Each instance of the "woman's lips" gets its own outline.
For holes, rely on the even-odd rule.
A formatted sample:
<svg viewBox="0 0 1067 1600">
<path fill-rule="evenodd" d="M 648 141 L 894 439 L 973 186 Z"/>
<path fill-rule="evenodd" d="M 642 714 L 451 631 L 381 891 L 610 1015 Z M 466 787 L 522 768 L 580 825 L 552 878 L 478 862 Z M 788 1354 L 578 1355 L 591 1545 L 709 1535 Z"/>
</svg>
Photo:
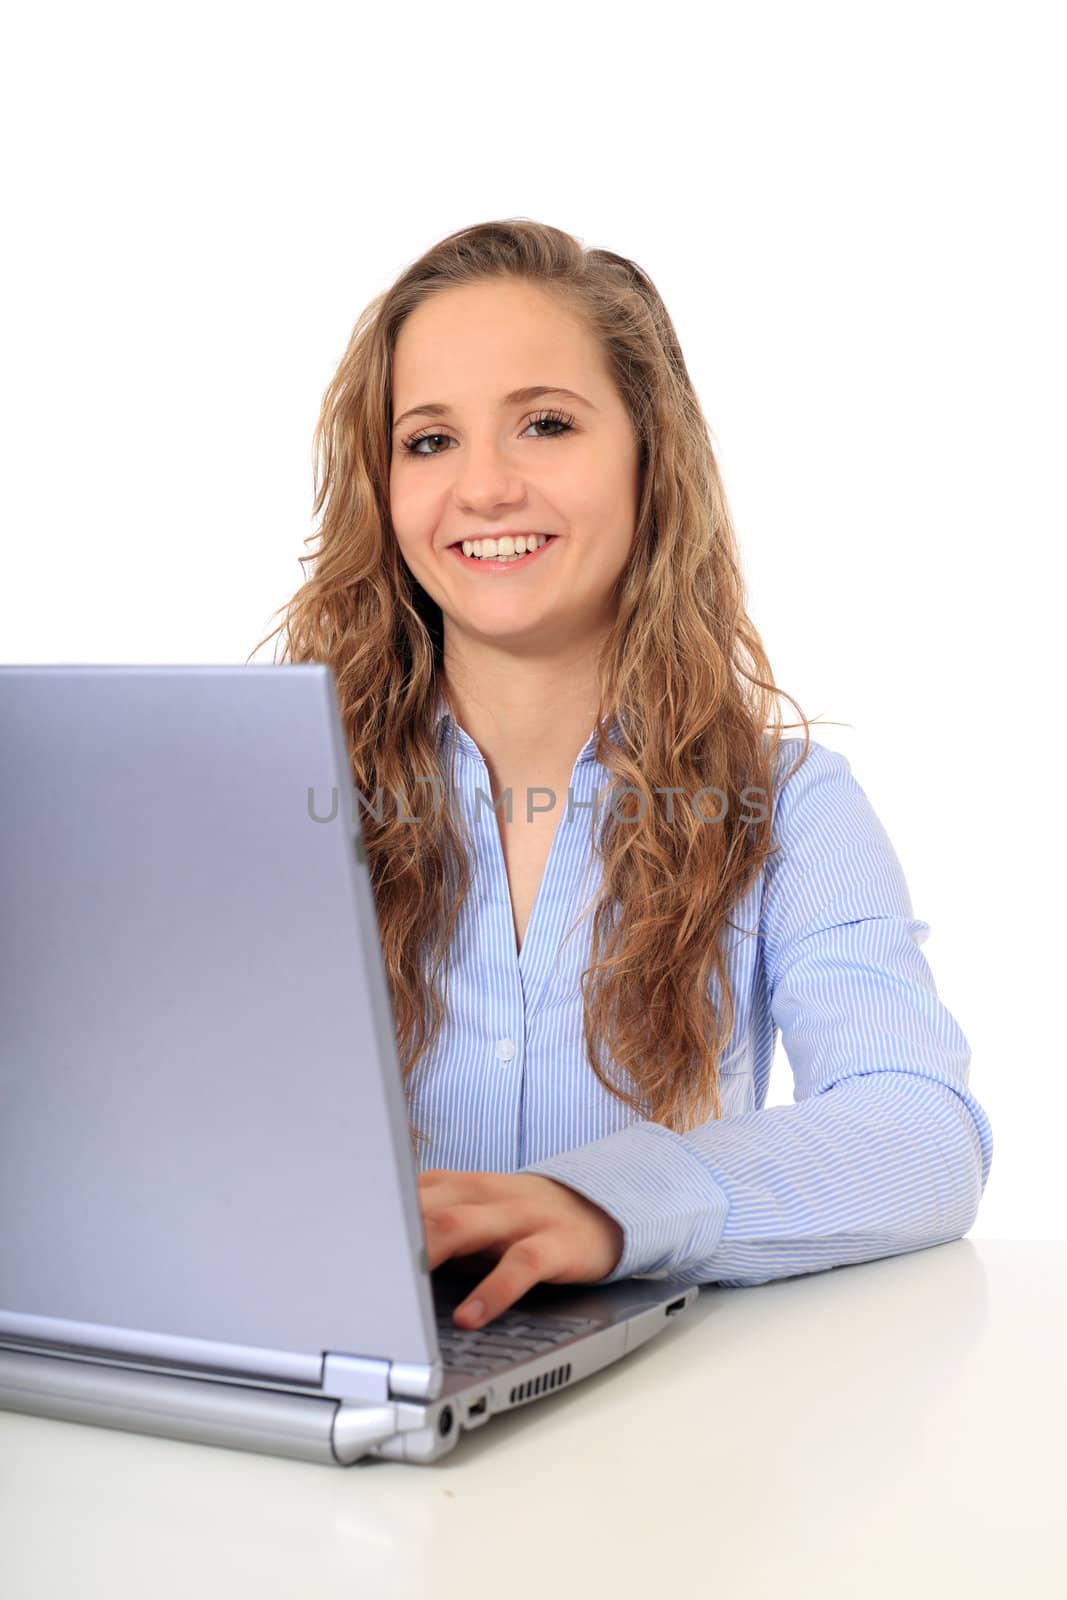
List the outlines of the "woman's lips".
<svg viewBox="0 0 1067 1600">
<path fill-rule="evenodd" d="M 514 571 L 531 566 L 536 561 L 545 556 L 556 542 L 556 536 L 548 536 L 544 544 L 512 561 L 501 562 L 491 558 L 483 559 L 464 555 L 461 544 L 456 544 L 450 547 L 450 551 L 468 568 L 482 568 L 498 576 L 502 576 Z"/>
</svg>

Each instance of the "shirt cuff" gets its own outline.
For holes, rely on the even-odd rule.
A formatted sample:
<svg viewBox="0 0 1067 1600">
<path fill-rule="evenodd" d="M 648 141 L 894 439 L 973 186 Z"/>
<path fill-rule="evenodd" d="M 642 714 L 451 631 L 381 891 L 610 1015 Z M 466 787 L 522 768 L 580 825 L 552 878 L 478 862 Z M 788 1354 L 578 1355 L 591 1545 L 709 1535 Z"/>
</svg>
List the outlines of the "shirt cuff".
<svg viewBox="0 0 1067 1600">
<path fill-rule="evenodd" d="M 729 1198 L 698 1157 L 689 1150 L 682 1137 L 658 1123 L 639 1121 L 607 1136 L 519 1169 L 522 1173 L 549 1177 L 575 1190 L 607 1212 L 624 1230 L 623 1254 L 613 1272 L 595 1282 L 606 1284 L 631 1276 L 668 1276 L 682 1272 L 690 1261 L 710 1259 L 722 1235 L 729 1210 Z"/>
</svg>

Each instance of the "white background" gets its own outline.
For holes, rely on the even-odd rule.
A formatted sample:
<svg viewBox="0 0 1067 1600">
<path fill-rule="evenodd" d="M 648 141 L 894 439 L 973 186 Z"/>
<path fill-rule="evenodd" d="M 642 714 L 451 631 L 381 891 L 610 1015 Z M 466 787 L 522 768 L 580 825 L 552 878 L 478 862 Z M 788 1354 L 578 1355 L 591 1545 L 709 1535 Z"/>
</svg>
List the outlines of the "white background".
<svg viewBox="0 0 1067 1600">
<path fill-rule="evenodd" d="M 531 216 L 638 260 L 665 296 L 713 433 L 741 544 L 752 612 L 779 681 L 810 715 L 838 720 L 813 736 L 847 755 L 901 857 L 939 990 L 973 1045 L 971 1085 L 991 1117 L 997 1148 L 974 1236 L 1067 1237 L 1067 1203 L 1059 1173 L 1067 1092 L 1060 1004 L 1064 986 L 1059 790 L 1064 487 L 1064 54 L 1054 32 L 1061 8 L 1029 4 L 598 6 L 213 4 L 36 6 L 9 12 L 0 77 L 3 171 L 0 661 L 241 663 L 304 577 L 297 558 L 313 549 L 311 439 L 322 395 L 363 306 L 439 236 L 499 216 Z M 769 1100 L 791 1100 L 789 1065 L 779 1053 Z"/>
</svg>

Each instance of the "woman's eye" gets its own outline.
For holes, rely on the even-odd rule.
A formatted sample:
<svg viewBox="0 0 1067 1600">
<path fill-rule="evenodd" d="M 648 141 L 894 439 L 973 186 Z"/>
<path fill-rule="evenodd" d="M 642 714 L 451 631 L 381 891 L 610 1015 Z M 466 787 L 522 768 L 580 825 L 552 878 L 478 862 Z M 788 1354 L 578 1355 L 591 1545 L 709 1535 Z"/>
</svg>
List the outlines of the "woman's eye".
<svg viewBox="0 0 1067 1600">
<path fill-rule="evenodd" d="M 572 431 L 573 419 L 557 412 L 532 419 L 524 432 L 533 427 L 549 424 L 557 428 L 559 432 L 543 433 L 534 436 L 544 439 L 560 437 Z M 404 442 L 403 448 L 410 455 L 425 458 L 445 452 L 436 449 L 424 450 L 418 448 L 421 444 L 435 440 L 450 440 L 452 436 L 439 432 L 432 432 L 419 435 Z"/>
<path fill-rule="evenodd" d="M 424 451 L 418 448 L 422 444 L 435 440 L 439 440 L 449 437 L 441 434 L 422 435 L 415 439 L 406 442 L 404 448 L 412 455 L 428 455 L 442 453 L 436 450 L 430 450 Z"/>
</svg>

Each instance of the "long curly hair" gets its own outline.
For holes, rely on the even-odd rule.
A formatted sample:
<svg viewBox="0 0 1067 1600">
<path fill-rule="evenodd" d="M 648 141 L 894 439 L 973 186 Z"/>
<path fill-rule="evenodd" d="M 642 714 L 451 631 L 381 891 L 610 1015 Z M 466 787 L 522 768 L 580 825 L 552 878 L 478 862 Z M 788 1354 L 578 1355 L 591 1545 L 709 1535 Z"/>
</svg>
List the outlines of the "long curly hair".
<svg viewBox="0 0 1067 1600">
<path fill-rule="evenodd" d="M 628 794 L 605 809 L 593 841 L 601 866 L 600 894 L 591 918 L 591 961 L 580 979 L 588 1063 L 605 1088 L 641 1116 L 682 1133 L 721 1113 L 718 1060 L 733 1031 L 734 1011 L 722 938 L 728 915 L 778 847 L 771 842 L 774 777 L 784 727 L 804 726 L 804 747 L 792 770 L 808 756 L 810 723 L 790 695 L 802 722 L 782 725 L 769 660 L 748 614 L 737 542 L 708 429 L 667 310 L 649 277 L 632 261 L 532 219 L 512 218 L 463 228 L 431 247 L 363 310 L 323 401 L 313 446 L 318 550 L 299 559 L 313 568 L 260 646 L 285 629 L 281 661 L 326 663 L 333 669 L 355 787 L 361 795 L 403 794 L 406 809 L 417 799 L 416 776 L 441 772 L 433 714 L 444 682 L 442 613 L 404 565 L 389 517 L 393 358 L 398 331 L 415 307 L 446 288 L 508 277 L 539 285 L 579 314 L 600 344 L 640 441 L 641 492 L 631 554 L 617 584 L 617 617 L 598 658 L 597 758 Z M 419 820 L 366 810 L 361 818 L 404 1083 L 437 1038 L 446 1014 L 448 953 L 470 877 L 469 837 L 449 806 L 432 805 Z M 711 785 L 725 797 L 725 818 L 711 827 L 684 804 L 667 809 L 650 799 L 658 788 L 692 796 Z M 614 716 L 621 713 L 622 739 L 607 737 Z M 721 989 L 718 1015 L 709 994 L 713 976 Z M 410 1121 L 409 1129 L 413 1143 L 429 1136 Z M 763 796 L 752 821 L 752 790 Z"/>
</svg>

